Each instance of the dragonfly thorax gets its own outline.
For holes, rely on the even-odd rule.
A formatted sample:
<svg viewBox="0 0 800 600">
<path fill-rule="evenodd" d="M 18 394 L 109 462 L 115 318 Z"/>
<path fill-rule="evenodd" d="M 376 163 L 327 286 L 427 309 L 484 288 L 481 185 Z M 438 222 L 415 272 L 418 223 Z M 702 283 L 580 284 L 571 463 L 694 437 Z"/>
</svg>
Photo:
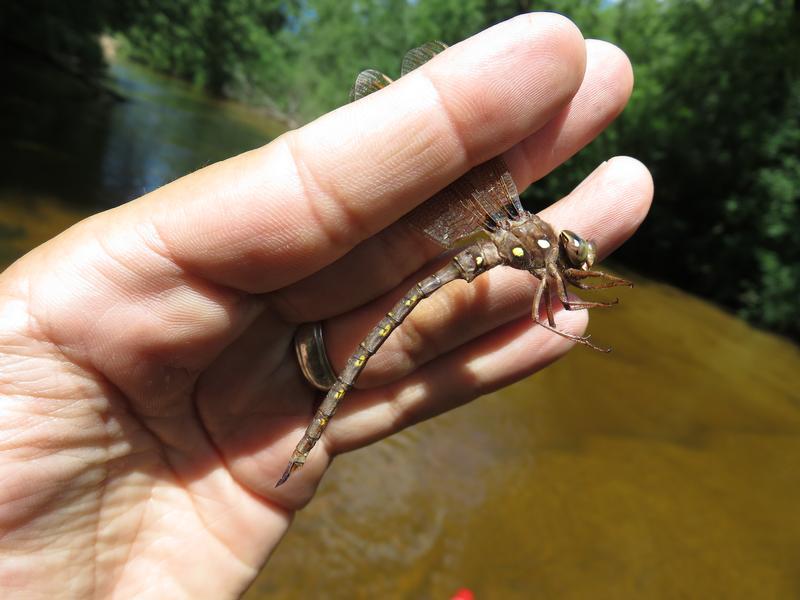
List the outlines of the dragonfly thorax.
<svg viewBox="0 0 800 600">
<path fill-rule="evenodd" d="M 491 233 L 492 239 L 504 261 L 510 266 L 524 270 L 537 270 L 558 259 L 559 251 L 557 239 L 551 227 L 536 216 L 526 212 L 521 218 L 508 220 L 501 228 Z"/>
</svg>

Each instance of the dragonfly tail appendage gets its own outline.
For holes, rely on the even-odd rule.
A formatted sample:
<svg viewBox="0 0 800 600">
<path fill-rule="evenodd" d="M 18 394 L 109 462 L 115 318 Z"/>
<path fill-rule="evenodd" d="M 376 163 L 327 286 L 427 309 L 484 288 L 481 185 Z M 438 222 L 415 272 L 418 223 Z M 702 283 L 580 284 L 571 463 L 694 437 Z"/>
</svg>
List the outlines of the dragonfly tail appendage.
<svg viewBox="0 0 800 600">
<path fill-rule="evenodd" d="M 285 470 L 274 487 L 278 487 L 287 481 L 292 473 L 302 468 L 308 455 L 322 435 L 330 420 L 334 414 L 341 400 L 351 387 L 354 380 L 347 367 L 342 375 L 338 377 L 317 410 L 312 420 L 306 429 L 303 437 L 297 445 Z M 362 355 L 362 363 L 366 361 Z M 348 362 L 348 368 L 353 359 Z"/>
<path fill-rule="evenodd" d="M 276 489 L 288 480 L 292 473 L 300 469 L 304 464 L 308 454 L 315 443 L 316 440 L 311 438 L 308 429 L 300 442 L 295 449 L 289 462 L 285 470 L 280 478 L 275 485 Z M 312 424 L 319 423 L 316 415 Z"/>
<path fill-rule="evenodd" d="M 300 469 L 302 465 L 301 463 L 295 463 L 294 461 L 290 461 L 286 469 L 280 478 L 275 485 L 276 488 L 280 486 L 285 483 L 293 472 Z"/>
</svg>

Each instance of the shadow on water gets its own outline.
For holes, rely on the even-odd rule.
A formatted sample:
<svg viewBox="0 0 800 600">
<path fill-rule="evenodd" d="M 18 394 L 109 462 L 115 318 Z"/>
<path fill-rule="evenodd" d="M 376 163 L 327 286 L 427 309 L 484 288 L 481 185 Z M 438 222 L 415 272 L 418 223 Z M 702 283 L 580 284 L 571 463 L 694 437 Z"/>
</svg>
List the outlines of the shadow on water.
<svg viewBox="0 0 800 600">
<path fill-rule="evenodd" d="M 338 458 L 314 502 L 298 516 L 288 536 L 246 596 L 250 598 L 447 598 L 457 587 L 470 586 L 480 598 L 787 598 L 800 596 L 800 351 L 788 342 L 753 329 L 716 308 L 672 288 L 632 275 L 638 287 L 622 293 L 622 304 L 611 311 L 592 314 L 591 330 L 598 341 L 615 346 L 611 356 L 577 348 L 564 360 L 532 378 L 366 449 Z M 0 182 L 0 261 L 7 263 L 87 214 L 126 201 L 205 164 L 261 144 L 280 132 L 245 110 L 199 97 L 187 88 L 132 67 L 118 64 L 112 71 L 113 84 L 128 100 L 86 99 L 86 93 L 63 81 L 60 97 L 4 92 L 2 116 L 2 161 L 10 167 Z"/>
</svg>

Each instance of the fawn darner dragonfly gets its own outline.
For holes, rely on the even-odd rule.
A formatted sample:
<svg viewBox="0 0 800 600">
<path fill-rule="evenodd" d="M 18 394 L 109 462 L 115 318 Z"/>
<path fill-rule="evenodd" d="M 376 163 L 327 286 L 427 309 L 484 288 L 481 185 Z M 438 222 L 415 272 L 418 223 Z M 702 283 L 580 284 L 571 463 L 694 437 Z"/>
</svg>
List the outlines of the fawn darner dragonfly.
<svg viewBox="0 0 800 600">
<path fill-rule="evenodd" d="M 532 306 L 532 320 L 549 331 L 599 351 L 609 352 L 591 343 L 590 336 L 575 335 L 556 329 L 551 296 L 556 295 L 566 310 L 574 310 L 612 306 L 618 302 L 573 301 L 567 295 L 568 283 L 580 289 L 595 289 L 632 285 L 629 281 L 592 269 L 596 255 L 595 244 L 566 229 L 557 235 L 552 227 L 537 216 L 523 209 L 513 180 L 502 158 L 496 157 L 472 169 L 404 217 L 407 222 L 447 250 L 455 248 L 466 239 L 482 233 L 481 238 L 457 253 L 447 265 L 418 283 L 406 293 L 360 343 L 320 405 L 276 486 L 282 485 L 294 471 L 302 467 L 309 453 L 321 436 L 343 397 L 350 390 L 369 359 L 419 302 L 449 282 L 459 279 L 469 282 L 488 270 L 498 266 L 508 266 L 530 272 L 539 282 Z M 392 79 L 371 68 L 359 74 L 351 93 L 351 102 L 390 85 Z M 401 76 L 420 66 L 447 47 L 443 42 L 430 42 L 408 52 L 402 62 Z M 547 320 L 539 317 L 543 304 Z"/>
</svg>

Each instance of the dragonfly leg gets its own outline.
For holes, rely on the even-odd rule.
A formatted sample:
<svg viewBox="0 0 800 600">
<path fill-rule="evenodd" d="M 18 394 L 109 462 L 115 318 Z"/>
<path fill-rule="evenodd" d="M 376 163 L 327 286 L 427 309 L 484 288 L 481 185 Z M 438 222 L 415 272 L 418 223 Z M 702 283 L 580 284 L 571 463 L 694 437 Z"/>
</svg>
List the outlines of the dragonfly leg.
<svg viewBox="0 0 800 600">
<path fill-rule="evenodd" d="M 548 289 L 547 280 L 542 281 L 542 287 L 545 288 L 544 294 L 544 298 L 545 306 L 548 322 L 551 327 L 555 328 L 556 325 L 553 311 L 552 302 L 552 294 L 550 289 Z"/>
<path fill-rule="evenodd" d="M 584 336 L 573 334 L 563 331 L 551 326 L 547 323 L 540 320 L 536 320 L 537 324 L 554 333 L 562 337 L 587 346 L 599 352 L 607 353 L 611 351 L 611 349 L 597 346 L 590 341 L 592 335 L 586 335 Z"/>
<path fill-rule="evenodd" d="M 556 283 L 559 299 L 566 310 L 580 310 L 594 308 L 607 308 L 618 304 L 619 300 L 618 298 L 608 302 L 600 301 L 570 300 L 567 291 L 565 277 L 554 268 L 552 276 Z"/>
<path fill-rule="evenodd" d="M 546 274 L 532 272 L 537 279 L 539 279 L 539 284 L 536 291 L 532 306 L 531 315 L 533 321 L 539 322 L 539 314 L 544 294 L 547 289 Z M 554 327 L 554 317 L 552 313 L 552 307 L 547 303 L 546 308 L 548 311 L 548 320 Z"/>
<path fill-rule="evenodd" d="M 601 271 L 586 271 L 581 269 L 571 268 L 565 268 L 564 274 L 569 283 L 580 289 L 603 289 L 621 286 L 633 287 L 633 283 L 627 280 L 609 274 Z M 603 280 L 596 282 L 586 282 L 580 281 L 587 278 L 597 278 Z"/>
<path fill-rule="evenodd" d="M 532 317 L 535 323 L 552 332 L 558 335 L 589 347 L 595 350 L 606 353 L 610 352 L 611 348 L 604 348 L 597 346 L 590 341 L 591 335 L 582 336 L 559 330 L 555 325 L 550 294 L 547 284 L 547 279 L 545 276 L 541 281 L 539 286 L 536 292 L 532 308 Z M 547 323 L 539 318 L 539 310 L 542 300 L 544 300 L 548 318 Z M 539 277 L 534 273 L 535 276 Z"/>
<path fill-rule="evenodd" d="M 537 320 L 537 324 L 554 333 L 562 337 L 587 346 L 599 352 L 607 353 L 611 351 L 611 349 L 597 346 L 590 341 L 591 335 L 582 336 L 562 331 L 544 322 Z"/>
</svg>

